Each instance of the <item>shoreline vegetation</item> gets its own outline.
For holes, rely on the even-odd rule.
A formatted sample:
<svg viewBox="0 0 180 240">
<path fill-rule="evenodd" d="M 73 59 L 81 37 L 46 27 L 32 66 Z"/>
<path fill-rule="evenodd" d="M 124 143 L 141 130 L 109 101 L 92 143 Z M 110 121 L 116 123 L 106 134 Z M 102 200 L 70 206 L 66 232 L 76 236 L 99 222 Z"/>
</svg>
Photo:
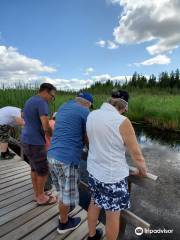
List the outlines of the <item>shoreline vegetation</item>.
<svg viewBox="0 0 180 240">
<path fill-rule="evenodd" d="M 178 133 L 180 129 L 180 76 L 178 68 L 175 72 L 167 73 L 161 73 L 158 80 L 153 74 L 148 80 L 145 76 L 134 73 L 130 81 L 126 81 L 122 84 L 108 80 L 104 83 L 97 82 L 88 88 L 82 89 L 82 91 L 88 91 L 94 95 L 94 110 L 100 107 L 102 103 L 108 99 L 113 88 L 114 89 L 118 89 L 120 88 L 128 91 L 130 95 L 129 108 L 127 115 L 131 121 L 139 123 L 148 124 L 153 127 L 163 130 L 177 131 Z M 5 88 L 5 86 L 1 84 L 0 93 L 0 108 L 9 105 L 18 107 L 23 108 L 25 101 L 31 96 L 37 93 L 38 85 L 34 87 L 20 84 L 13 87 Z M 58 93 L 55 102 L 51 106 L 51 111 L 57 111 L 58 107 L 68 100 L 74 98 L 78 91 L 58 91 Z"/>
</svg>

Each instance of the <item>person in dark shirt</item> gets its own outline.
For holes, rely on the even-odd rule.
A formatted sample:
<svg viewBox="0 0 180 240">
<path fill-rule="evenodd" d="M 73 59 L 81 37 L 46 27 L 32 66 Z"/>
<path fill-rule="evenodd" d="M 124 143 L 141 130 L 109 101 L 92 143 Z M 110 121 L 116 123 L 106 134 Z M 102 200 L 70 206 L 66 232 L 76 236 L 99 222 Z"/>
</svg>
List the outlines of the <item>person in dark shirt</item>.
<svg viewBox="0 0 180 240">
<path fill-rule="evenodd" d="M 47 152 L 45 146 L 46 142 L 45 139 L 45 135 L 52 137 L 52 131 L 50 126 L 48 117 L 49 111 L 48 103 L 55 99 L 56 89 L 52 84 L 48 83 L 43 83 L 40 87 L 38 95 L 32 97 L 26 101 L 24 108 L 24 115 L 25 125 L 23 129 L 22 128 L 21 141 L 23 146 L 23 150 L 30 164 L 31 168 L 31 175 L 34 193 L 35 195 L 35 199 L 39 205 L 47 205 L 56 203 L 56 198 L 53 196 L 49 196 L 45 194 L 44 189 L 45 183 L 47 179 L 48 175 L 48 171 Z"/>
</svg>

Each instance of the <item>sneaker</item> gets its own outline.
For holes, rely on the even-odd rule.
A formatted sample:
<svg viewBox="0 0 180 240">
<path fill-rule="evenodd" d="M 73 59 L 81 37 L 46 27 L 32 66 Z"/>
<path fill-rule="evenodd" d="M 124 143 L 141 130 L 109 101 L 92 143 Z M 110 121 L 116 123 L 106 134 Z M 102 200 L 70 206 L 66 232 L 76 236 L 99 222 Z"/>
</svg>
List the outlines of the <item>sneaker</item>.
<svg viewBox="0 0 180 240">
<path fill-rule="evenodd" d="M 73 217 L 75 218 L 68 217 L 68 222 L 64 224 L 59 221 L 59 225 L 57 229 L 57 230 L 59 234 L 64 234 L 77 228 L 81 223 L 81 218 L 79 217 Z"/>
<path fill-rule="evenodd" d="M 8 155 L 13 157 L 17 155 L 16 154 L 10 151 L 9 151 Z"/>
<path fill-rule="evenodd" d="M 88 237 L 87 240 L 100 240 L 103 236 L 103 230 L 101 228 L 97 228 L 96 230 L 96 234 L 92 237 Z"/>
</svg>

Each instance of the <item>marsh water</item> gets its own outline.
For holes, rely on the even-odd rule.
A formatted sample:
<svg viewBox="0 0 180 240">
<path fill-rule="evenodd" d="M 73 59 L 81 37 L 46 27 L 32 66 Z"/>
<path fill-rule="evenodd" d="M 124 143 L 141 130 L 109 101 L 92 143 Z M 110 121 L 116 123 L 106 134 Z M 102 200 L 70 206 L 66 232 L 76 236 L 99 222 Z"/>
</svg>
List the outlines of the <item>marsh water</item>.
<svg viewBox="0 0 180 240">
<path fill-rule="evenodd" d="M 132 240 L 136 239 L 169 240 L 176 240 L 180 239 L 180 133 L 175 133 L 164 131 L 158 131 L 147 126 L 135 125 L 136 135 L 146 160 L 148 171 L 149 172 L 158 176 L 158 180 L 149 185 L 146 190 L 134 184 L 132 185 L 131 200 L 131 211 L 146 221 L 151 224 L 151 230 L 160 229 L 173 230 L 172 234 L 168 233 L 158 234 L 160 233 L 152 234 L 144 234 L 137 237 L 134 231 L 134 227 L 127 225 L 126 232 L 124 239 Z M 87 182 L 86 162 L 81 160 L 81 177 Z M 86 206 L 88 195 L 81 191 L 81 205 Z M 132 165 L 129 155 L 128 158 L 128 162 Z"/>
</svg>

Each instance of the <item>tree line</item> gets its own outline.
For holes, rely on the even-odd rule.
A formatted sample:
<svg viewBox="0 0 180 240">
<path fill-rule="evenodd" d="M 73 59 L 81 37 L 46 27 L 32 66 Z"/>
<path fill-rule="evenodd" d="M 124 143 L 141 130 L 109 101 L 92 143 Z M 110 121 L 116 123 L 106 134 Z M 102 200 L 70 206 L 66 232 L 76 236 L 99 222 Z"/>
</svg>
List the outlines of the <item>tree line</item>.
<svg viewBox="0 0 180 240">
<path fill-rule="evenodd" d="M 104 83 L 99 82 L 95 82 L 88 90 L 92 92 L 107 93 L 114 88 L 120 88 L 118 87 L 129 89 L 135 89 L 133 88 L 141 89 L 143 88 L 156 89 L 173 90 L 179 90 L 180 88 L 180 73 L 179 69 L 174 70 L 176 71 L 171 71 L 171 73 L 166 72 L 161 72 L 157 78 L 154 74 L 153 74 L 148 77 L 144 75 L 140 74 L 136 72 L 133 74 L 131 79 L 129 80 L 126 79 L 124 83 L 122 83 L 118 81 L 115 82 L 110 79 L 109 79 Z"/>
</svg>

